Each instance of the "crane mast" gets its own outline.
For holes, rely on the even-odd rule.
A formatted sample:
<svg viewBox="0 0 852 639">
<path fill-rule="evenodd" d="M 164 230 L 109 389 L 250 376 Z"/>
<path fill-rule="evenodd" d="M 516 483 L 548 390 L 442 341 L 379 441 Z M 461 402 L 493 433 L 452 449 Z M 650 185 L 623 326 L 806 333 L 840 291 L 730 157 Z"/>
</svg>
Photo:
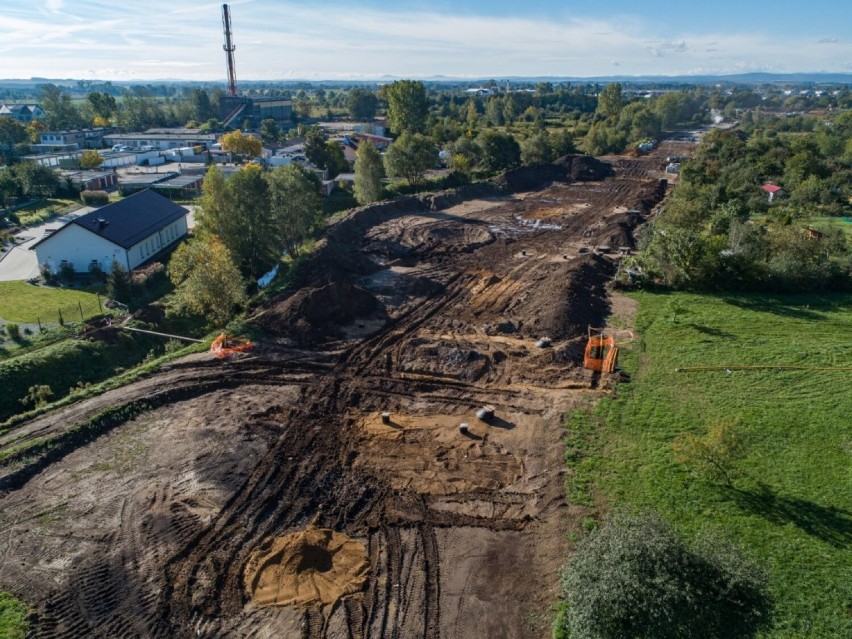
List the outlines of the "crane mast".
<svg viewBox="0 0 852 639">
<path fill-rule="evenodd" d="M 226 53 L 228 76 L 228 91 L 229 95 L 235 97 L 237 94 L 234 53 L 235 47 L 232 42 L 231 23 L 229 4 L 222 4 L 222 14 L 225 42 L 223 48 Z"/>
</svg>

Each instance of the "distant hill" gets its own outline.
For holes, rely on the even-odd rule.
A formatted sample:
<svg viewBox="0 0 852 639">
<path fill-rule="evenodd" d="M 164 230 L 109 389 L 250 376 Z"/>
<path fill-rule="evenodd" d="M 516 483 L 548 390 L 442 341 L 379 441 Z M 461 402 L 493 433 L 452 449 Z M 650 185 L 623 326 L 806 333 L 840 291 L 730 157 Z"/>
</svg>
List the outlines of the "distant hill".
<svg viewBox="0 0 852 639">
<path fill-rule="evenodd" d="M 441 75 L 429 76 L 408 76 L 408 78 L 434 83 L 474 85 L 493 80 L 500 82 L 526 83 L 541 82 L 603 83 L 618 82 L 626 84 L 673 84 L 696 85 L 731 84 L 790 84 L 801 85 L 852 84 L 852 73 L 769 73 L 755 72 L 731 75 L 640 75 L 636 76 L 622 75 L 581 77 L 580 76 L 497 76 L 465 78 Z M 240 86 L 247 87 L 273 84 L 285 86 L 299 85 L 330 84 L 341 86 L 371 84 L 381 84 L 403 79 L 404 76 L 385 75 L 381 77 L 345 80 L 304 80 L 294 79 L 240 80 Z M 39 85 L 49 83 L 66 87 L 78 87 L 79 80 L 71 78 L 34 78 L 26 79 L 0 79 L 0 89 L 33 89 Z M 227 85 L 226 79 L 204 81 L 172 78 L 125 81 L 108 81 L 116 87 L 153 84 L 207 86 Z M 86 83 L 101 84 L 101 80 L 87 80 Z"/>
</svg>

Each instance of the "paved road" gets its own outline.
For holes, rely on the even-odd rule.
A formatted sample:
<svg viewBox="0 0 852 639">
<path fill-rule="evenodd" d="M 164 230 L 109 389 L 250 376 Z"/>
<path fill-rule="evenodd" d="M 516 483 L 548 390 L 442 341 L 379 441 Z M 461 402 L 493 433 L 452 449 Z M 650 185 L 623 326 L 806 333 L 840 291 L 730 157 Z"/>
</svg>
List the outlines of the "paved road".
<svg viewBox="0 0 852 639">
<path fill-rule="evenodd" d="M 26 228 L 16 235 L 17 244 L 0 255 L 0 281 L 26 280 L 38 276 L 39 272 L 36 256 L 29 248 L 45 236 L 48 230 L 56 230 L 75 218 L 94 210 L 92 207 L 85 207 L 38 226 Z"/>
</svg>

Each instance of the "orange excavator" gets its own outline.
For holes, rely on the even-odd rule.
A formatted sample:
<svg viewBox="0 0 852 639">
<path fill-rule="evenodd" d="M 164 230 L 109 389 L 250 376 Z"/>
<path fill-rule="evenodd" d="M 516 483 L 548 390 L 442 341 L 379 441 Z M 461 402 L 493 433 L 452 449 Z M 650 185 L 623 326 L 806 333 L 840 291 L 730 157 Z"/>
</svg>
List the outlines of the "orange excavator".
<svg viewBox="0 0 852 639">
<path fill-rule="evenodd" d="M 253 348 L 253 343 L 247 340 L 229 337 L 223 332 L 212 342 L 210 350 L 213 355 L 222 360 L 233 353 L 249 351 Z"/>
<path fill-rule="evenodd" d="M 614 372 L 617 364 L 618 351 L 618 347 L 612 334 L 605 332 L 605 329 L 588 327 L 588 339 L 585 350 L 584 357 L 584 367 L 587 369 L 600 372 L 610 373 Z"/>
</svg>

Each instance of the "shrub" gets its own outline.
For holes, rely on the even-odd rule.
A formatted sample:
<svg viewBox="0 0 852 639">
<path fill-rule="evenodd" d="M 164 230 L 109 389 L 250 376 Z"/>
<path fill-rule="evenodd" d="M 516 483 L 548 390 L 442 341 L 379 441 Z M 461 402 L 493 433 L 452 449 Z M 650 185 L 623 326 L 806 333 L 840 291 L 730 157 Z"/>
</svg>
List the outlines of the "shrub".
<svg viewBox="0 0 852 639">
<path fill-rule="evenodd" d="M 111 266 L 107 279 L 107 293 L 110 298 L 126 304 L 130 301 L 132 294 L 132 288 L 129 274 L 125 268 L 118 262 L 114 261 Z"/>
<path fill-rule="evenodd" d="M 634 515 L 620 514 L 615 516 L 589 536 L 563 571 L 562 584 L 565 603 L 554 629 L 555 636 L 578 639 L 613 639 L 627 637 L 664 637 L 674 639 L 731 639 L 752 637 L 767 624 L 771 605 L 763 572 L 741 556 L 738 551 L 715 538 L 707 537 L 690 549 L 660 517 L 652 514 Z"/>
<path fill-rule="evenodd" d="M 20 403 L 25 406 L 29 406 L 37 408 L 46 405 L 50 397 L 53 396 L 53 392 L 49 385 L 41 384 L 39 385 L 34 385 L 29 388 L 26 396 L 20 400 Z"/>
<path fill-rule="evenodd" d="M 96 281 L 103 282 L 105 278 L 105 274 L 99 262 L 93 261 L 89 266 L 89 273 L 91 278 Z"/>
<path fill-rule="evenodd" d="M 101 206 L 109 203 L 109 195 L 107 192 L 98 190 L 85 190 L 80 193 L 81 200 L 87 205 L 92 206 Z"/>
<path fill-rule="evenodd" d="M 10 323 L 12 322 L 6 324 L 6 330 L 11 340 L 19 341 L 21 339 L 21 335 L 19 325 L 16 323 Z"/>
<path fill-rule="evenodd" d="M 63 262 L 60 266 L 57 273 L 57 277 L 61 280 L 67 283 L 72 283 L 76 275 L 76 272 L 73 265 L 67 262 Z"/>
</svg>

